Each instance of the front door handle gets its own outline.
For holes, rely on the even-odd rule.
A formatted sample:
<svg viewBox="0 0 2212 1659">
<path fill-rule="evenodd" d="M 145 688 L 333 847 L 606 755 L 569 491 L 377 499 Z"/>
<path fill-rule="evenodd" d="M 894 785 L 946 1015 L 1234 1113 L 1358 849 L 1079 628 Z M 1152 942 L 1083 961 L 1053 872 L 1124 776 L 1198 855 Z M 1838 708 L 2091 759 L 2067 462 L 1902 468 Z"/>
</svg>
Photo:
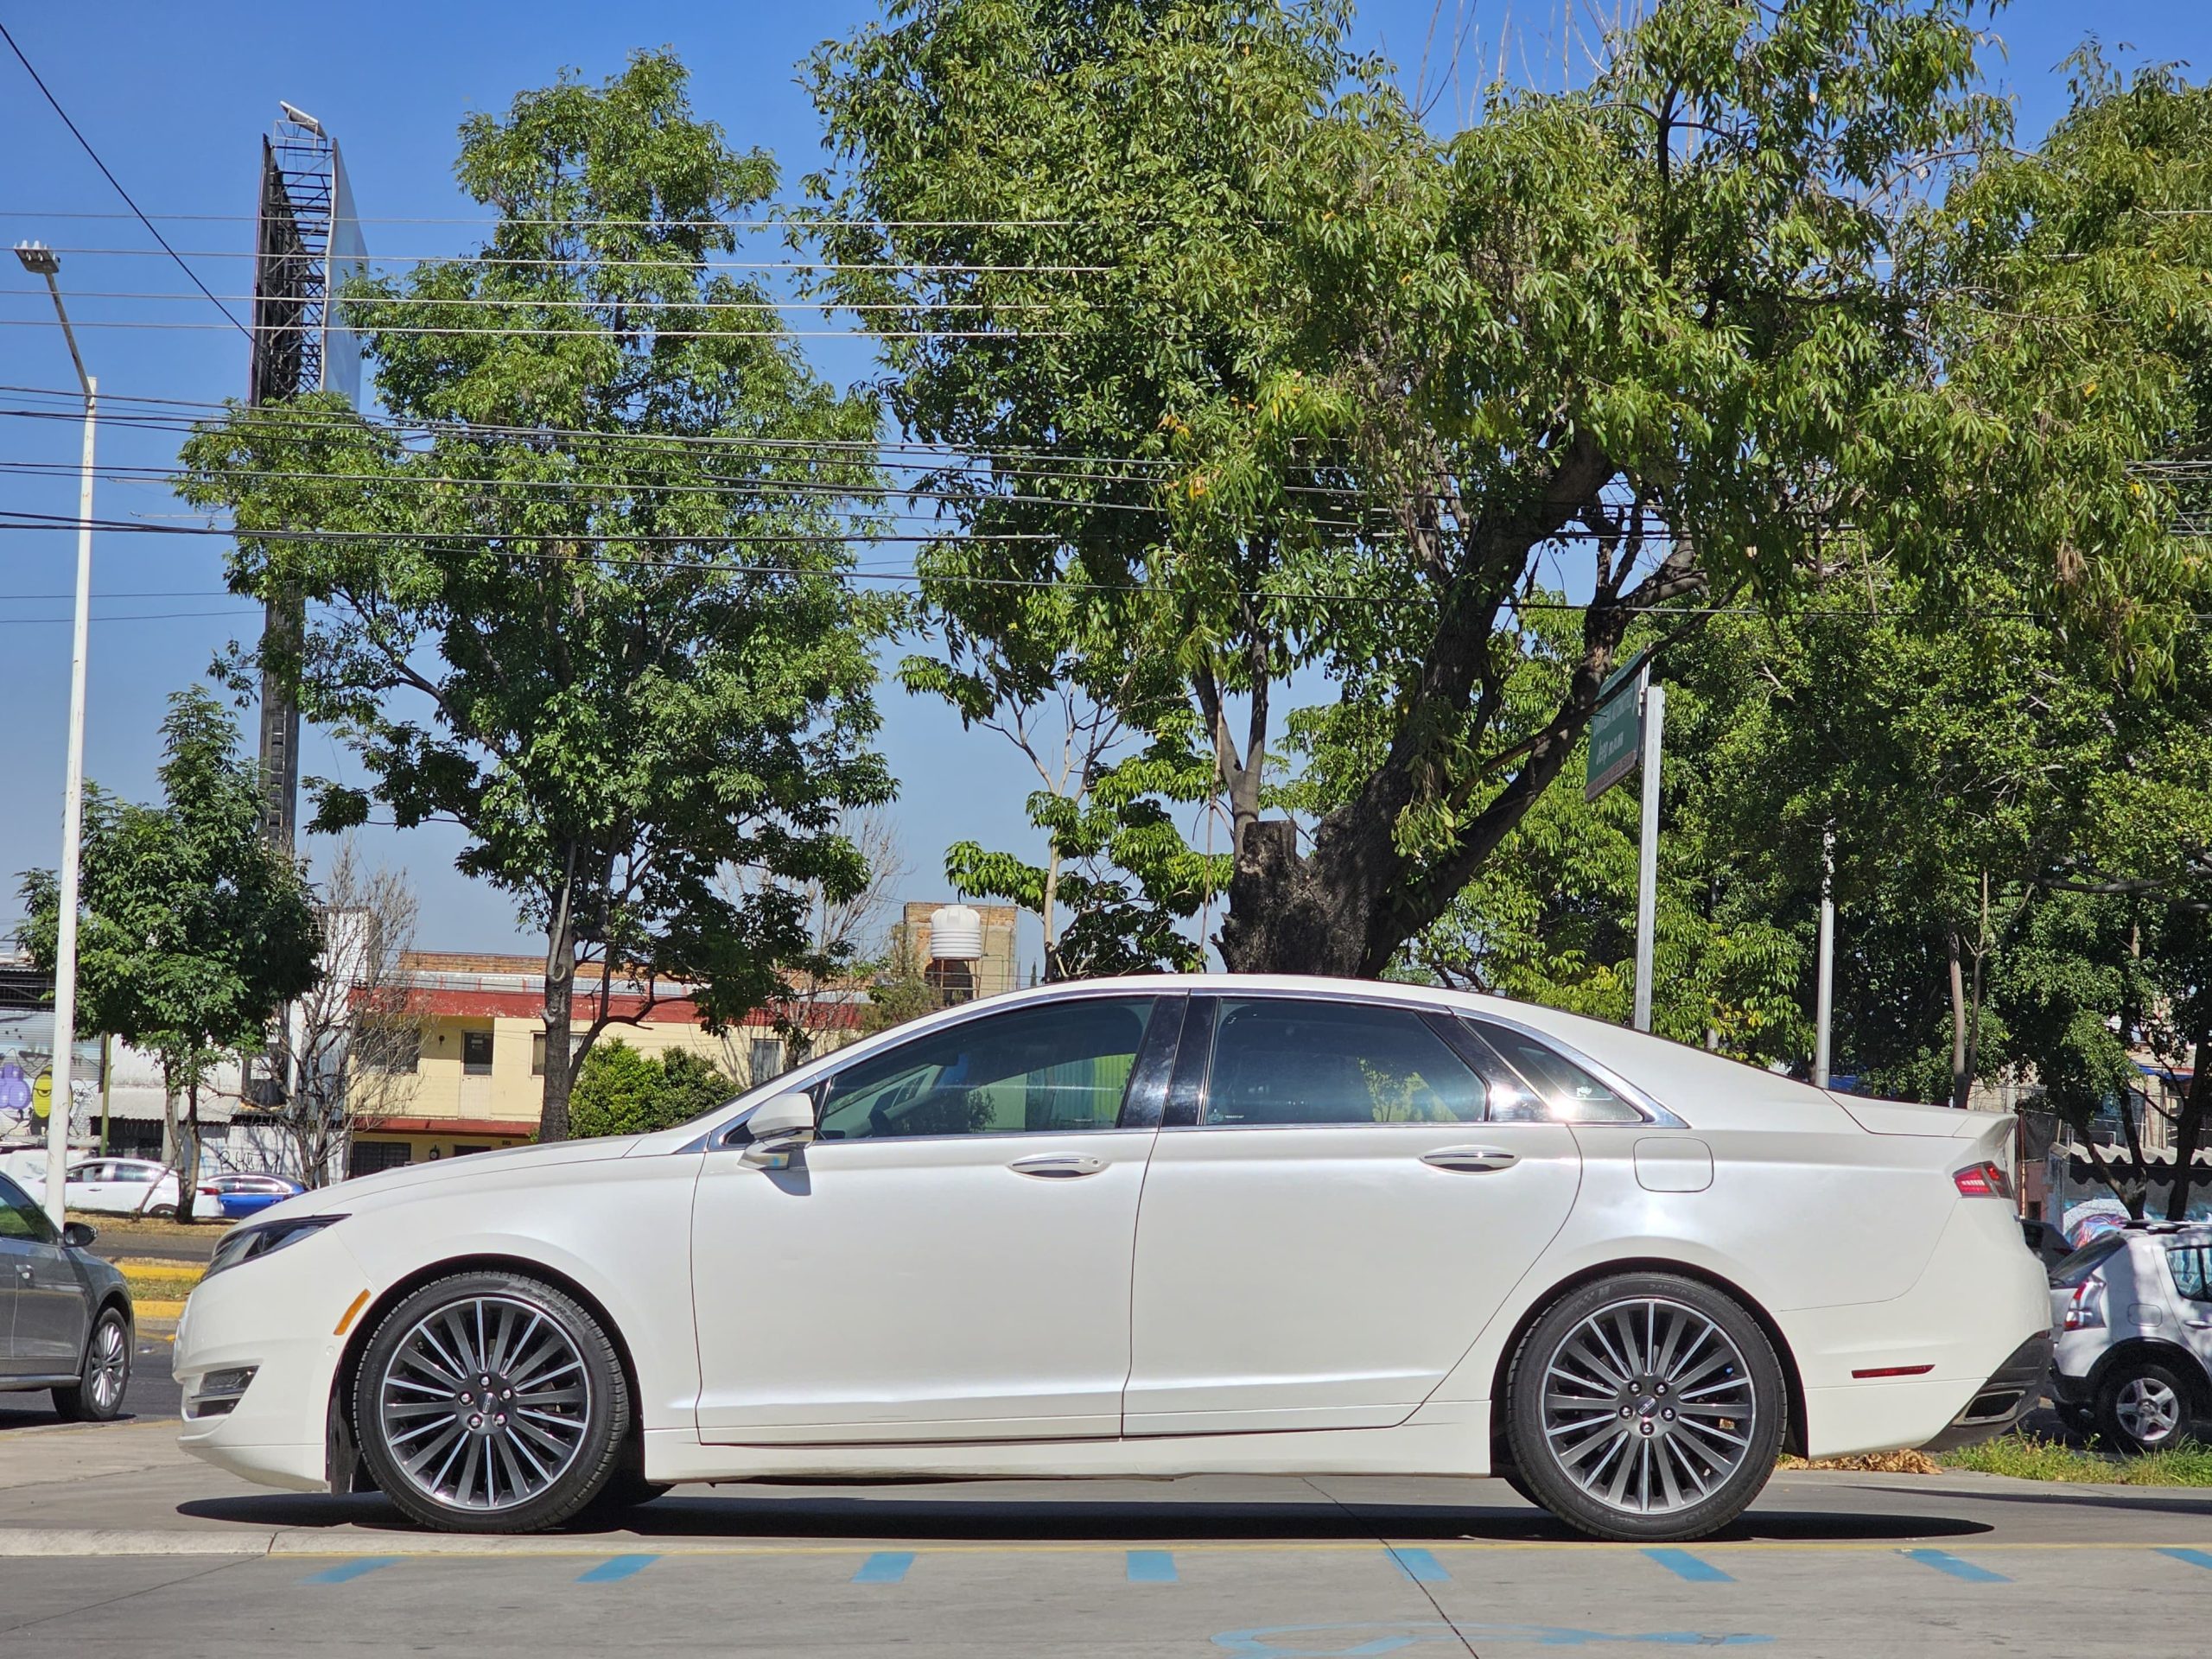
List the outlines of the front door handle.
<svg viewBox="0 0 2212 1659">
<path fill-rule="evenodd" d="M 1490 1147 L 1463 1146 L 1440 1148 L 1421 1154 L 1421 1161 L 1433 1166 L 1456 1173 L 1484 1173 L 1504 1169 L 1517 1162 L 1517 1155 L 1504 1150 Z"/>
<path fill-rule="evenodd" d="M 1066 1179 L 1084 1177 L 1100 1173 L 1107 1166 L 1106 1160 L 1096 1155 L 1053 1154 L 1033 1155 L 1014 1160 L 1007 1166 L 1017 1173 L 1044 1179 Z"/>
<path fill-rule="evenodd" d="M 19 1265 L 16 1271 L 19 1280 L 28 1283 L 35 1283 L 35 1269 L 28 1265 Z"/>
</svg>

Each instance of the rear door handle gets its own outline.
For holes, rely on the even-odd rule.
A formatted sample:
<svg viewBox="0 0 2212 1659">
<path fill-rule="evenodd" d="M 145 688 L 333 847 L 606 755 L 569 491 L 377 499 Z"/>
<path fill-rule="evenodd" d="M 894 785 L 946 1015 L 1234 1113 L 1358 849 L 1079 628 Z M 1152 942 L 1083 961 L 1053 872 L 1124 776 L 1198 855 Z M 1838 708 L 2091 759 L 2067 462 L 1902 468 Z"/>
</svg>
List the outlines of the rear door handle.
<svg viewBox="0 0 2212 1659">
<path fill-rule="evenodd" d="M 1433 1166 L 1457 1173 L 1484 1173 L 1504 1169 L 1517 1162 L 1517 1155 L 1498 1148 L 1464 1146 L 1435 1149 L 1421 1155 L 1421 1161 Z"/>
<path fill-rule="evenodd" d="M 1100 1173 L 1107 1166 L 1105 1159 L 1091 1154 L 1056 1154 L 1034 1155 L 1014 1160 L 1007 1167 L 1020 1174 L 1044 1179 L 1067 1179 L 1084 1177 Z"/>
</svg>

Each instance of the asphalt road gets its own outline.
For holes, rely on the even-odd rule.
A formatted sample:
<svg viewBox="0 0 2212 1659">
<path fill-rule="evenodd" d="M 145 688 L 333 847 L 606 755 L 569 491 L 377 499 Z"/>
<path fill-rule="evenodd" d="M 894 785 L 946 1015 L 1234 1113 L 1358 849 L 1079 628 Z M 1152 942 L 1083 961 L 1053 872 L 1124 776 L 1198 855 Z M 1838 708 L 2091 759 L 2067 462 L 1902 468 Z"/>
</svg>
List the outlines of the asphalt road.
<svg viewBox="0 0 2212 1659">
<path fill-rule="evenodd" d="M 1749 1647 L 1790 1656 L 2182 1654 L 2203 1651 L 2212 1604 L 2212 1492 L 2035 1484 L 1970 1476 L 1779 1475 L 1742 1523 L 1681 1550 L 1602 1546 L 1577 1539 L 1490 1480 L 1235 1479 L 823 1488 L 758 1485 L 683 1489 L 609 1529 L 516 1538 L 454 1538 L 408 1529 L 382 1500 L 264 1492 L 180 1456 L 166 1424 L 149 1421 L 90 1429 L 30 1427 L 0 1437 L 0 1653 L 18 1656 L 271 1656 L 429 1652 L 543 1656 L 626 1653 L 1016 1659 L 1047 1655 L 1329 1659 L 1384 1654 L 1494 1655 L 1548 1648 Z"/>
</svg>

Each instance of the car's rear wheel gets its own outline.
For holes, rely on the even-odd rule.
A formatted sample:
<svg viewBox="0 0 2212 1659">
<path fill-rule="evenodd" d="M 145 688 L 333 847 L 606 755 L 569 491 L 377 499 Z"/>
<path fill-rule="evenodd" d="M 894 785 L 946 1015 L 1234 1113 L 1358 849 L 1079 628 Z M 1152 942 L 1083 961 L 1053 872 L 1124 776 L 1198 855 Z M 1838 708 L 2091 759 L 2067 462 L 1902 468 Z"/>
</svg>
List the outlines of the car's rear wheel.
<svg viewBox="0 0 2212 1659">
<path fill-rule="evenodd" d="M 131 1347 L 129 1321 L 118 1309 L 111 1306 L 101 1312 L 91 1334 L 78 1383 L 52 1390 L 56 1414 L 73 1421 L 109 1421 L 121 1415 L 130 1373 Z"/>
<path fill-rule="evenodd" d="M 355 1435 L 378 1487 L 412 1520 L 440 1529 L 476 1532 L 537 1531 L 569 1520 L 592 1503 L 617 1474 L 632 1412 L 628 1387 L 610 1336 L 587 1309 L 556 1287 L 512 1271 L 461 1274 L 425 1286 L 397 1304 L 380 1322 L 365 1350 L 354 1390 Z"/>
<path fill-rule="evenodd" d="M 2126 1359 L 2113 1366 L 2099 1388 L 2096 1428 L 2107 1441 L 2122 1451 L 2141 1453 L 2165 1449 L 2189 1437 L 2191 1426 L 2191 1396 L 2187 1382 L 2176 1368 L 2153 1359 Z"/>
<path fill-rule="evenodd" d="M 1785 1429 L 1786 1395 L 1779 1361 L 1758 1322 L 1733 1299 L 1698 1281 L 1664 1273 L 1634 1273 L 1597 1281 L 1564 1296 L 1532 1326 L 1516 1352 L 1508 1385 L 1508 1432 L 1516 1472 L 1541 1505 L 1569 1524 L 1599 1537 L 1624 1541 L 1682 1541 L 1702 1536 L 1733 1520 L 1763 1488 L 1775 1465 Z"/>
</svg>

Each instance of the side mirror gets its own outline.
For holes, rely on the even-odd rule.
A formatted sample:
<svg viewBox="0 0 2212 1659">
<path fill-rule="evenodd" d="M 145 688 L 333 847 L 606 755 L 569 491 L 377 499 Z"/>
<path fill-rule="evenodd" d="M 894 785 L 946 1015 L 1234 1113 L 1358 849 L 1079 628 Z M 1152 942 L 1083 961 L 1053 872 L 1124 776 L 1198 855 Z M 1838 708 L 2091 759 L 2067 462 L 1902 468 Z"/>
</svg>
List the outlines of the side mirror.
<svg viewBox="0 0 2212 1659">
<path fill-rule="evenodd" d="M 63 1244 L 74 1248 L 86 1248 L 93 1243 L 97 1236 L 96 1230 L 91 1225 L 81 1221 L 69 1221 L 65 1224 L 61 1235 Z"/>
<path fill-rule="evenodd" d="M 753 1111 L 745 1123 L 752 1139 L 742 1153 L 743 1161 L 756 1167 L 779 1169 L 788 1167 L 791 1154 L 814 1141 L 816 1130 L 816 1113 L 812 1101 L 805 1093 L 794 1091 L 773 1096 Z"/>
</svg>

